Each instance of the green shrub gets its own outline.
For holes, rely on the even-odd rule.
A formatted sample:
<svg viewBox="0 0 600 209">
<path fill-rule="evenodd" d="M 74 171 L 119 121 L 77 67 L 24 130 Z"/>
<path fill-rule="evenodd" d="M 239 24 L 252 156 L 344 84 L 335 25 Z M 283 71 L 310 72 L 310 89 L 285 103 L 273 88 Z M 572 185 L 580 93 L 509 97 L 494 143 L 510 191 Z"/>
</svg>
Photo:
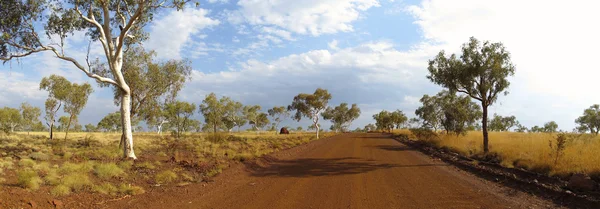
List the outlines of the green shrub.
<svg viewBox="0 0 600 209">
<path fill-rule="evenodd" d="M 56 170 L 50 170 L 46 175 L 44 178 L 45 182 L 49 185 L 58 185 L 60 182 L 60 176 L 58 174 Z"/>
<path fill-rule="evenodd" d="M 102 179 L 109 179 L 117 176 L 122 175 L 125 173 L 120 167 L 113 163 L 110 163 L 106 164 L 99 164 L 95 166 L 94 173 L 95 175 Z"/>
<path fill-rule="evenodd" d="M 35 171 L 26 169 L 28 170 L 24 170 L 17 172 L 18 184 L 19 186 L 32 190 L 37 190 L 42 182 L 42 180 Z"/>
<path fill-rule="evenodd" d="M 24 167 L 30 167 L 30 168 L 34 166 L 37 163 L 34 160 L 30 159 L 21 159 L 18 164 L 19 166 Z"/>
<path fill-rule="evenodd" d="M 177 175 L 177 174 L 172 171 L 166 170 L 167 171 L 163 171 L 157 174 L 156 173 L 155 179 L 156 183 L 161 184 L 167 184 L 172 182 L 176 180 L 178 176 Z"/>
<path fill-rule="evenodd" d="M 146 161 L 147 162 L 139 163 L 134 164 L 135 167 L 138 168 L 149 169 L 151 170 L 156 168 L 157 167 L 150 162 Z"/>
<path fill-rule="evenodd" d="M 86 189 L 90 189 L 93 185 L 87 174 L 81 173 L 73 173 L 63 177 L 61 181 L 63 185 L 64 185 L 70 188 L 74 191 L 81 191 Z"/>
<path fill-rule="evenodd" d="M 119 192 L 123 194 L 130 195 L 136 195 L 145 193 L 145 190 L 141 187 L 137 186 L 133 186 L 129 184 L 121 184 L 119 187 Z"/>
<path fill-rule="evenodd" d="M 126 160 L 128 161 L 123 161 L 118 164 L 119 167 L 125 170 L 127 170 L 131 169 L 132 165 L 133 167 L 134 161 L 130 160 Z"/>
<path fill-rule="evenodd" d="M 91 171 L 92 170 L 93 170 L 95 162 L 93 161 L 88 161 L 83 163 L 77 164 L 67 162 L 62 165 L 59 170 L 59 173 L 65 175 L 63 174 L 78 173 L 86 173 Z"/>
<path fill-rule="evenodd" d="M 119 189 L 115 186 L 110 183 L 106 182 L 98 186 L 94 186 L 93 189 L 93 191 L 103 194 L 110 195 L 116 195 L 119 191 Z"/>
<path fill-rule="evenodd" d="M 33 152 L 35 153 L 31 153 L 29 156 L 31 159 L 41 161 L 48 161 L 50 158 L 51 157 L 47 154 L 40 152 Z"/>
<path fill-rule="evenodd" d="M 42 162 L 42 163 L 34 165 L 33 168 L 36 171 L 43 176 L 46 176 L 50 171 L 51 170 L 50 165 L 48 162 Z"/>
<path fill-rule="evenodd" d="M 63 185 L 56 185 L 50 192 L 51 194 L 55 196 L 62 196 L 69 195 L 71 193 L 71 189 L 67 186 Z"/>
</svg>

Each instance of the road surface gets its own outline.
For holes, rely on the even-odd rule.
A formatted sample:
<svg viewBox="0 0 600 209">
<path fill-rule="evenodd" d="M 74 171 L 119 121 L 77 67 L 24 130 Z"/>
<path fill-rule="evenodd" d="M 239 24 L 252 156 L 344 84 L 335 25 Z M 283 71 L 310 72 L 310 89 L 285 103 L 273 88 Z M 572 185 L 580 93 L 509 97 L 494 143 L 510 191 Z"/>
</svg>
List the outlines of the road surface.
<svg viewBox="0 0 600 209">
<path fill-rule="evenodd" d="M 382 134 L 345 134 L 312 142 L 296 152 L 276 154 L 263 169 L 250 169 L 240 164 L 241 169 L 232 168 L 216 178 L 214 183 L 192 185 L 185 188 L 151 194 L 143 198 L 133 198 L 116 202 L 108 207 L 147 208 L 242 208 L 255 209 L 278 208 L 286 209 L 297 208 L 321 208 L 325 209 L 344 208 L 386 209 L 393 208 L 539 208 L 550 207 L 546 202 L 516 191 L 501 187 L 496 184 L 479 179 L 440 161 L 434 160 Z"/>
</svg>

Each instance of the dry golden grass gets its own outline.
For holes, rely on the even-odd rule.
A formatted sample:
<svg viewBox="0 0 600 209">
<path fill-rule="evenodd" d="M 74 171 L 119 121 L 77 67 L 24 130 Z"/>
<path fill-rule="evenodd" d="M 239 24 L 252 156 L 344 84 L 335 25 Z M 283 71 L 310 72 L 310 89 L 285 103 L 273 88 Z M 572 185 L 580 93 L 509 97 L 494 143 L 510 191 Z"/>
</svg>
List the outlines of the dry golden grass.
<svg viewBox="0 0 600 209">
<path fill-rule="evenodd" d="M 502 158 L 501 164 L 506 167 L 514 167 L 516 166 L 540 172 L 548 172 L 548 175 L 567 176 L 573 173 L 586 173 L 592 175 L 600 175 L 600 136 L 595 136 L 587 134 L 570 134 L 569 139 L 563 153 L 555 164 L 556 152 L 552 150 L 549 145 L 551 140 L 556 145 L 556 138 L 558 134 L 554 133 L 526 133 L 504 132 L 489 132 L 489 142 L 490 152 L 495 153 Z M 440 134 L 438 139 L 434 141 L 439 147 L 445 147 L 456 151 L 468 156 L 478 155 L 482 153 L 483 143 L 482 131 L 470 131 L 465 136 L 461 136 Z M 409 130 L 397 130 L 393 133 L 400 134 L 408 134 L 413 140 L 414 138 Z"/>
</svg>

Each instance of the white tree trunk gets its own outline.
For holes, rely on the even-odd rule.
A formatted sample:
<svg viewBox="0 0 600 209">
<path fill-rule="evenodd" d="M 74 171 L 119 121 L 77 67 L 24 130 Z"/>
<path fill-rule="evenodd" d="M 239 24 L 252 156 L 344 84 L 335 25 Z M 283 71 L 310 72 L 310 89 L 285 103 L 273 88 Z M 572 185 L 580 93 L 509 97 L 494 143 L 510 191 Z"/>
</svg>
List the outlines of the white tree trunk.
<svg viewBox="0 0 600 209">
<path fill-rule="evenodd" d="M 320 128 L 318 124 L 318 120 L 319 120 L 318 114 L 315 114 L 315 116 L 313 116 L 313 122 L 316 129 L 316 138 L 319 139 L 319 134 Z"/>
<path fill-rule="evenodd" d="M 120 110 L 121 110 L 123 133 L 124 137 L 122 138 L 123 142 L 123 153 L 124 157 L 133 159 L 137 159 L 134 152 L 133 145 L 133 139 L 131 121 L 131 96 L 127 88 L 126 91 L 121 98 L 121 106 Z"/>
</svg>

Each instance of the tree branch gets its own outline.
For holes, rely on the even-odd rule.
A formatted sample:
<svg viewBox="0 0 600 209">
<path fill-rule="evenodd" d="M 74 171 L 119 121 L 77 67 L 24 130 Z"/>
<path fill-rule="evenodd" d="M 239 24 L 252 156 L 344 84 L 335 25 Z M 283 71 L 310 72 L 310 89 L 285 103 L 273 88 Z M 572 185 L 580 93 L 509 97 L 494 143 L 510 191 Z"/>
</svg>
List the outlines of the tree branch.
<svg viewBox="0 0 600 209">
<path fill-rule="evenodd" d="M 142 1 L 138 6 L 135 13 L 130 19 L 124 27 L 119 36 L 116 50 L 115 57 L 119 57 L 122 52 L 122 47 L 124 43 L 124 39 L 132 26 L 135 22 L 141 15 L 142 11 L 143 11 L 146 4 L 146 1 Z"/>
</svg>

